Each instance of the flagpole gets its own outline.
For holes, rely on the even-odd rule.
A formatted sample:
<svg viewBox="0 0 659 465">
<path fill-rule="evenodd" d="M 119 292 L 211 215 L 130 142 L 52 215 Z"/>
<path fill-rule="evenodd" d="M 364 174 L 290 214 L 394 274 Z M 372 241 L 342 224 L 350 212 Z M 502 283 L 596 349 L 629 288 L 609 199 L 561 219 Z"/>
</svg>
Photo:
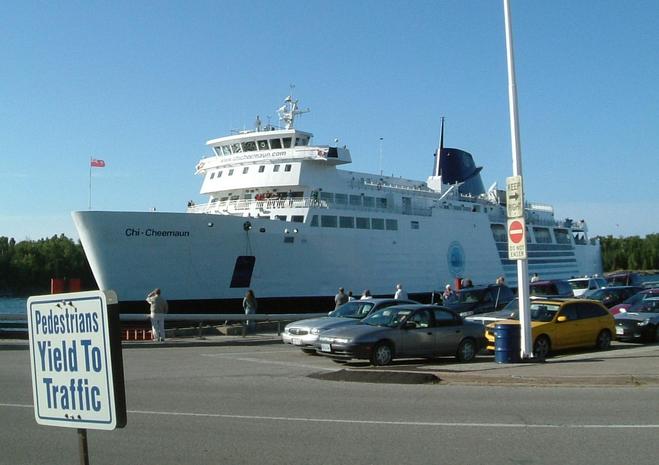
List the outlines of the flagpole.
<svg viewBox="0 0 659 465">
<path fill-rule="evenodd" d="M 88 210 L 91 210 L 91 206 L 92 186 L 92 157 L 90 157 L 89 166 L 89 195 L 88 206 Z"/>
</svg>

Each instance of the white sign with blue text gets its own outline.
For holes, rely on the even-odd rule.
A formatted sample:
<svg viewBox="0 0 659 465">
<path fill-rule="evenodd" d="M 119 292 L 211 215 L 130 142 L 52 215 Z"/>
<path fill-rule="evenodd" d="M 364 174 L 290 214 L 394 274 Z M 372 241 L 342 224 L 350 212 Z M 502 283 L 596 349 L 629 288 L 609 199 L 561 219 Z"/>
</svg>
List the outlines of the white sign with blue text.
<svg viewBox="0 0 659 465">
<path fill-rule="evenodd" d="M 123 426 L 125 414 L 117 410 L 112 352 L 111 325 L 108 316 L 108 299 L 117 299 L 112 291 L 93 291 L 65 294 L 58 294 L 29 297 L 27 304 L 31 366 L 35 415 L 37 424 L 78 428 L 111 430 Z M 119 404 L 125 409 L 125 394 L 121 391 Z M 121 365 L 121 386 L 123 390 L 123 369 Z"/>
</svg>

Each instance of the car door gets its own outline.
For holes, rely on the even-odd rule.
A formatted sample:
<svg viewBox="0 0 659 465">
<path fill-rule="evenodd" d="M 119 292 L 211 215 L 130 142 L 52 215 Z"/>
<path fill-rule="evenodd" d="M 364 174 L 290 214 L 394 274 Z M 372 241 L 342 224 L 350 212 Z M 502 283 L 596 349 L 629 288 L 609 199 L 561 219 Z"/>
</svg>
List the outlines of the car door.
<svg viewBox="0 0 659 465">
<path fill-rule="evenodd" d="M 436 352 L 439 355 L 455 354 L 458 345 L 463 337 L 463 325 L 462 320 L 453 313 L 445 309 L 437 308 L 434 311 L 434 328 Z"/>
<path fill-rule="evenodd" d="M 552 347 L 556 349 L 571 347 L 577 345 L 580 338 L 580 334 L 579 321 L 576 303 L 567 303 L 558 312 L 555 322 L 555 332 L 554 341 L 552 341 Z M 566 321 L 558 321 L 562 317 L 566 317 Z"/>
<path fill-rule="evenodd" d="M 400 331 L 399 345 L 396 351 L 398 355 L 411 356 L 429 356 L 434 354 L 435 350 L 435 338 L 433 320 L 431 310 L 427 308 L 421 308 L 411 314 L 397 331 Z"/>
</svg>

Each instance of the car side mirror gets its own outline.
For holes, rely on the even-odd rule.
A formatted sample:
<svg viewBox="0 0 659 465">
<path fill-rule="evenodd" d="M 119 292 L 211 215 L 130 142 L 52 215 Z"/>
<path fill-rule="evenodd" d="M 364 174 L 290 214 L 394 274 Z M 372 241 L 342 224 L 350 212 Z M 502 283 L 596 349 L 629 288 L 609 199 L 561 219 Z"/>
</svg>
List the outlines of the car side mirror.
<svg viewBox="0 0 659 465">
<path fill-rule="evenodd" d="M 563 322 L 568 321 L 568 317 L 563 315 L 562 315 L 557 318 L 557 322 Z"/>
</svg>

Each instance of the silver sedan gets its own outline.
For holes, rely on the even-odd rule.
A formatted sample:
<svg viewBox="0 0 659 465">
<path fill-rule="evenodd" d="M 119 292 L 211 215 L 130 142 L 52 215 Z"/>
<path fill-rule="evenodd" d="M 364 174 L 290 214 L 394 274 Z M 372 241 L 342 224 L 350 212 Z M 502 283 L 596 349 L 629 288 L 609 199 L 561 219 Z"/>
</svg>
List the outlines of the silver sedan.
<svg viewBox="0 0 659 465">
<path fill-rule="evenodd" d="M 346 303 L 330 313 L 325 317 L 297 321 L 286 325 L 282 334 L 282 339 L 284 343 L 291 344 L 299 347 L 305 352 L 311 354 L 315 354 L 316 350 L 314 345 L 317 341 L 320 333 L 333 328 L 355 324 L 373 312 L 378 310 L 396 305 L 405 304 L 414 304 L 418 303 L 410 300 L 398 300 L 391 298 L 376 298 L 364 300 L 354 300 Z"/>
</svg>

